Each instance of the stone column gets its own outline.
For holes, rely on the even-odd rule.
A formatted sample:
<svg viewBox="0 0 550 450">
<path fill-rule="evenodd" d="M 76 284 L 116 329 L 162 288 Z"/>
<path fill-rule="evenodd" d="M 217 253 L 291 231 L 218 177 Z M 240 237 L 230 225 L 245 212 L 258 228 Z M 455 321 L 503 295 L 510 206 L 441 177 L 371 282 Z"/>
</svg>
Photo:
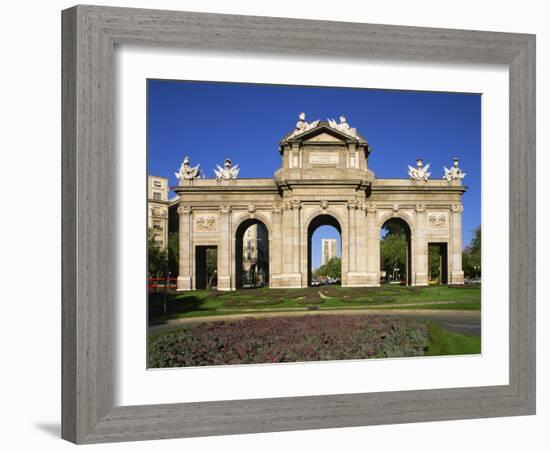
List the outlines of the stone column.
<svg viewBox="0 0 550 450">
<path fill-rule="evenodd" d="M 177 281 L 177 291 L 186 291 L 196 288 L 193 278 L 193 259 L 192 236 L 192 209 L 188 206 L 179 206 L 177 210 L 179 217 L 179 271 Z"/>
<path fill-rule="evenodd" d="M 356 253 L 357 255 L 356 246 L 356 216 L 357 200 L 350 200 L 347 202 L 348 214 L 348 272 L 356 272 Z"/>
<path fill-rule="evenodd" d="M 359 277 L 359 275 L 364 279 L 359 283 L 363 286 L 366 282 L 365 278 L 367 270 L 367 229 L 366 206 L 363 202 L 359 201 L 355 215 L 355 259 L 356 265 L 355 269 Z"/>
<path fill-rule="evenodd" d="M 290 251 L 292 252 L 292 272 L 295 276 L 299 285 L 302 285 L 301 268 L 301 222 L 300 217 L 302 204 L 297 200 L 292 200 L 290 205 L 292 210 L 292 246 Z"/>
<path fill-rule="evenodd" d="M 231 282 L 231 277 L 234 262 L 232 257 L 231 214 L 231 206 L 226 205 L 220 206 L 219 215 L 219 233 L 218 256 L 218 273 L 217 277 L 218 281 L 218 290 L 226 291 L 235 289 Z"/>
<path fill-rule="evenodd" d="M 411 271 L 412 277 L 411 284 L 417 286 L 423 286 L 428 285 L 428 246 L 426 234 L 427 226 L 427 215 L 425 205 L 417 205 L 416 210 L 416 220 L 415 229 L 411 231 L 411 249 L 412 253 L 411 258 Z"/>
<path fill-rule="evenodd" d="M 270 274 L 269 287 L 280 287 L 280 276 L 282 273 L 282 253 L 284 250 L 282 247 L 281 237 L 282 225 L 282 206 L 277 204 L 272 207 L 272 218 L 271 223 L 272 235 L 269 236 L 269 247 L 270 263 L 269 272 Z"/>
<path fill-rule="evenodd" d="M 300 261 L 300 250 L 299 246 L 300 238 L 300 202 L 295 199 L 290 201 L 285 201 L 280 220 L 280 274 L 275 274 L 272 278 L 274 282 L 273 287 L 301 287 L 301 274 L 299 269 Z"/>
<path fill-rule="evenodd" d="M 287 251 L 292 244 L 293 246 L 293 212 L 291 208 L 290 202 L 285 202 L 281 221 L 282 225 L 281 248 L 282 273 L 285 275 L 292 273 L 293 261 L 293 256 L 292 252 Z"/>
<path fill-rule="evenodd" d="M 367 286 L 380 286 L 380 230 L 378 226 L 378 214 L 376 205 L 367 205 L 366 208 L 367 213 L 366 214 L 366 249 L 365 247 L 367 272 L 366 275 L 366 282 Z"/>
<path fill-rule="evenodd" d="M 451 205 L 451 242 L 450 249 L 451 272 L 449 282 L 451 284 L 464 284 L 464 273 L 462 269 L 462 218 L 463 206 L 460 204 Z"/>
</svg>

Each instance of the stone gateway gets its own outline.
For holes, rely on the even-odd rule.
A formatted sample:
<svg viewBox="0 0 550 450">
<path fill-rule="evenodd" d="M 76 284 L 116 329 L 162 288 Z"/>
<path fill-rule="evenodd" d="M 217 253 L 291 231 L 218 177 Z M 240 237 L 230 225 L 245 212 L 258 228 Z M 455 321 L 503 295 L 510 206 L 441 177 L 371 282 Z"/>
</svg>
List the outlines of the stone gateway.
<svg viewBox="0 0 550 450">
<path fill-rule="evenodd" d="M 243 234 L 251 224 L 264 225 L 267 236 L 268 267 L 265 271 L 269 288 L 301 288 L 311 284 L 311 239 L 315 230 L 321 225 L 333 225 L 341 234 L 342 286 L 380 286 L 380 230 L 387 222 L 398 222 L 407 232 L 407 284 L 417 286 L 428 285 L 428 245 L 438 245 L 442 249 L 444 282 L 463 285 L 462 256 L 462 196 L 466 189 L 462 184 L 463 175 L 456 160 L 453 169 L 447 170 L 443 179 L 430 179 L 429 165 L 417 160 L 416 168 L 409 166 L 409 179 L 378 179 L 368 167 L 370 148 L 366 139 L 341 116 L 340 122 L 332 120 L 307 123 L 302 112 L 294 130 L 280 141 L 281 166 L 270 179 L 237 178 L 238 171 L 228 158 L 216 172 L 216 179 L 200 178 L 198 169 L 192 175 L 188 160 L 177 187 L 173 188 L 179 198 L 179 262 L 178 291 L 201 288 L 196 281 L 201 278 L 197 265 L 205 248 L 217 248 L 217 281 L 219 290 L 234 290 L 241 286 L 240 277 L 243 248 Z"/>
</svg>

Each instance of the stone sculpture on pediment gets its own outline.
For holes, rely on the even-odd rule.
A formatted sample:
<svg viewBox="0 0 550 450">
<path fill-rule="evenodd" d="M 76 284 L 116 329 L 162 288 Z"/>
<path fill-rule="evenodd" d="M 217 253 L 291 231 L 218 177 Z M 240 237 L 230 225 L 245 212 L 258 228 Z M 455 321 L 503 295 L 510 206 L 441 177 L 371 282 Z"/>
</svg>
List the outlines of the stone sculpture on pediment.
<svg viewBox="0 0 550 450">
<path fill-rule="evenodd" d="M 213 169 L 216 175 L 216 180 L 220 181 L 221 180 L 233 180 L 237 178 L 240 168 L 236 165 L 232 166 L 232 161 L 229 159 L 225 159 L 223 168 L 217 165 L 217 169 Z"/>
<path fill-rule="evenodd" d="M 423 181 L 427 182 L 431 174 L 428 170 L 429 170 L 430 164 L 423 165 L 423 159 L 417 159 L 417 164 L 416 168 L 412 167 L 413 166 L 408 165 L 408 174 L 411 179 L 415 181 Z"/>
<path fill-rule="evenodd" d="M 200 164 L 194 167 L 190 167 L 190 158 L 186 155 L 180 167 L 178 172 L 175 173 L 176 178 L 178 179 L 181 185 L 183 180 L 191 180 L 197 178 L 201 175 Z"/>
</svg>

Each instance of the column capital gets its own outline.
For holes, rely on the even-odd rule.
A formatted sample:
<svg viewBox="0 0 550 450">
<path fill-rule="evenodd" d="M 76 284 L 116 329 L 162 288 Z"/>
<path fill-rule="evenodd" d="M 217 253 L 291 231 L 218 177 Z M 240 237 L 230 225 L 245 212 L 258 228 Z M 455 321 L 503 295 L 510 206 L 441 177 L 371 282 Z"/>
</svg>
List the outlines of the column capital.
<svg viewBox="0 0 550 450">
<path fill-rule="evenodd" d="M 450 209 L 451 209 L 452 212 L 456 214 L 460 214 L 462 213 L 464 209 L 462 204 L 453 204 Z"/>
<path fill-rule="evenodd" d="M 347 201 L 347 208 L 351 210 L 357 209 L 359 205 L 358 201 L 356 199 L 352 199 Z"/>
<path fill-rule="evenodd" d="M 293 210 L 299 210 L 302 206 L 300 201 L 298 200 L 291 200 L 290 203 L 290 208 Z"/>
<path fill-rule="evenodd" d="M 283 207 L 284 206 L 280 204 L 276 204 L 272 206 L 272 213 L 275 214 L 281 214 Z"/>
<path fill-rule="evenodd" d="M 416 213 L 425 213 L 426 211 L 426 205 L 424 204 L 417 204 L 415 208 Z"/>
<path fill-rule="evenodd" d="M 184 205 L 186 206 L 180 206 L 177 208 L 177 212 L 180 216 L 183 215 L 190 215 L 192 211 L 192 209 L 190 206 Z"/>
<path fill-rule="evenodd" d="M 231 211 L 231 206 L 229 205 L 221 205 L 219 209 L 220 213 L 223 214 L 229 214 Z"/>
</svg>

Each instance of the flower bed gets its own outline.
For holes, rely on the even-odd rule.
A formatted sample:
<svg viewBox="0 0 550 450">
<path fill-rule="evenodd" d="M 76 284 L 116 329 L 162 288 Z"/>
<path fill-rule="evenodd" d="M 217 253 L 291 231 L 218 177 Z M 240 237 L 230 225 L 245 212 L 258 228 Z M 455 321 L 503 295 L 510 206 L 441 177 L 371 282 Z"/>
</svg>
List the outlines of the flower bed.
<svg viewBox="0 0 550 450">
<path fill-rule="evenodd" d="M 428 343 L 428 330 L 426 324 L 410 319 L 363 315 L 312 315 L 296 317 L 280 317 L 226 321 L 204 322 L 162 335 L 150 338 L 148 348 L 148 366 L 152 368 L 200 366 L 234 364 L 314 361 L 418 356 L 423 355 Z"/>
</svg>

